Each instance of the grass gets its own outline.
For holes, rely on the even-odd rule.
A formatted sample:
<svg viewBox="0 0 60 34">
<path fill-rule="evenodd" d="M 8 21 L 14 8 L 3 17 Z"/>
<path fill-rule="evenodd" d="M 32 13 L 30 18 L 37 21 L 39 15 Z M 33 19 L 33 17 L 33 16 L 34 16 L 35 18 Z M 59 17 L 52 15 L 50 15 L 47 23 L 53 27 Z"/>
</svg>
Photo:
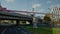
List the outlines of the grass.
<svg viewBox="0 0 60 34">
<path fill-rule="evenodd" d="M 36 34 L 60 34 L 60 28 L 57 28 L 45 27 L 33 28 L 30 26 L 26 26 L 25 28 L 35 33 Z"/>
<path fill-rule="evenodd" d="M 52 28 L 53 30 L 52 29 L 53 33 L 54 34 L 60 34 L 60 28 Z"/>
</svg>

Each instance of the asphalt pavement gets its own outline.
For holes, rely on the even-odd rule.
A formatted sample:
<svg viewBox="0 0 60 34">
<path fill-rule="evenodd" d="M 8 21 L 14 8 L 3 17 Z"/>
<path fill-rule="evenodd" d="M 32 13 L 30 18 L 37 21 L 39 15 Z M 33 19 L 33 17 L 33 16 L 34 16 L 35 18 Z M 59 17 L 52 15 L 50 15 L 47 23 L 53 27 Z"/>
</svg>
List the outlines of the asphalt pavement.
<svg viewBox="0 0 60 34">
<path fill-rule="evenodd" d="M 14 27 L 10 27 L 2 28 L 0 30 L 0 34 L 34 34 L 34 33 L 28 30 L 21 26 L 12 26 Z"/>
</svg>

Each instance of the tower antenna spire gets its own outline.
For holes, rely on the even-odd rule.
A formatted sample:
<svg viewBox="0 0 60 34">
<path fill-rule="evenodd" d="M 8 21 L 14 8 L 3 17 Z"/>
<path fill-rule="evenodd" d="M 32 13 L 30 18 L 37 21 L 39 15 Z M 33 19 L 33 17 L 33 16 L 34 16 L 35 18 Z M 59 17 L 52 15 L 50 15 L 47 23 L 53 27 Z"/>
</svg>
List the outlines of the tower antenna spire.
<svg viewBox="0 0 60 34">
<path fill-rule="evenodd" d="M 0 8 L 2 8 L 1 4 L 2 0 L 0 0 Z"/>
</svg>

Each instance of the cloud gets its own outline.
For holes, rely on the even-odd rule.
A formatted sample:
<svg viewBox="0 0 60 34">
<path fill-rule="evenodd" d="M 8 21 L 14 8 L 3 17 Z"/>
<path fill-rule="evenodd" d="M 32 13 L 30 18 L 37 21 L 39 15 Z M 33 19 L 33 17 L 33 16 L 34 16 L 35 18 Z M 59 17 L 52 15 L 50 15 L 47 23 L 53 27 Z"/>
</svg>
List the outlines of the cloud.
<svg viewBox="0 0 60 34">
<path fill-rule="evenodd" d="M 47 4 L 51 3 L 52 1 L 51 0 L 47 0 Z"/>
<path fill-rule="evenodd" d="M 29 11 L 31 10 L 23 9 L 21 10 L 19 11 Z"/>
<path fill-rule="evenodd" d="M 54 4 L 56 5 L 51 5 L 50 8 L 56 7 L 60 7 L 60 4 Z"/>
<path fill-rule="evenodd" d="M 44 12 L 44 9 L 42 9 L 37 12 Z"/>
<path fill-rule="evenodd" d="M 4 0 L 7 2 L 14 2 L 14 0 Z"/>
<path fill-rule="evenodd" d="M 28 13 L 17 12 L 16 13 L 22 14 L 26 14 Z"/>
<path fill-rule="evenodd" d="M 40 7 L 42 5 L 40 4 L 34 4 L 33 3 L 32 8 Z"/>
<path fill-rule="evenodd" d="M 32 12 L 32 10 L 24 9 L 20 10 L 21 11 L 25 11 Z"/>
</svg>

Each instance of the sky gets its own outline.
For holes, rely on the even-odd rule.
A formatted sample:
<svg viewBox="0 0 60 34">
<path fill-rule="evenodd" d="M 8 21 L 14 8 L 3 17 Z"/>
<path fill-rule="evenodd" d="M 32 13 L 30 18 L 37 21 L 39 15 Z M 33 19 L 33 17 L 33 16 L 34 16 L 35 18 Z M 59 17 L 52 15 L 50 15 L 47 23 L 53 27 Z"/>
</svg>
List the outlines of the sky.
<svg viewBox="0 0 60 34">
<path fill-rule="evenodd" d="M 34 11 L 37 12 L 41 12 L 46 13 L 50 12 L 51 9 L 47 9 L 51 7 L 51 6 L 60 5 L 60 0 L 1 0 L 1 4 L 4 8 L 5 7 L 10 10 L 14 10 L 25 11 L 32 11 L 32 8 L 34 8 Z"/>
</svg>

